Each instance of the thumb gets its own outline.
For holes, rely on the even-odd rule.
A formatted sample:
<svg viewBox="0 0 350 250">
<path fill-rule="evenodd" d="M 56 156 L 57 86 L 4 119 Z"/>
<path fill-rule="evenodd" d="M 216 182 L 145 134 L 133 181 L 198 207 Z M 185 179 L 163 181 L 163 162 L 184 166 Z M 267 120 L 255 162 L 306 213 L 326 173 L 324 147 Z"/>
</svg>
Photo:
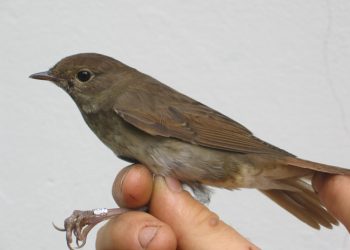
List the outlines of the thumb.
<svg viewBox="0 0 350 250">
<path fill-rule="evenodd" d="M 193 250 L 218 249 L 257 249 L 253 244 L 248 241 L 232 228 L 220 220 L 216 214 L 212 212 L 205 206 L 196 200 L 187 192 L 183 190 L 181 184 L 173 178 L 167 177 L 165 178 L 158 176 L 155 179 L 153 194 L 150 205 L 150 213 L 169 225 L 175 232 L 178 242 L 179 249 L 185 250 L 189 249 Z"/>
</svg>

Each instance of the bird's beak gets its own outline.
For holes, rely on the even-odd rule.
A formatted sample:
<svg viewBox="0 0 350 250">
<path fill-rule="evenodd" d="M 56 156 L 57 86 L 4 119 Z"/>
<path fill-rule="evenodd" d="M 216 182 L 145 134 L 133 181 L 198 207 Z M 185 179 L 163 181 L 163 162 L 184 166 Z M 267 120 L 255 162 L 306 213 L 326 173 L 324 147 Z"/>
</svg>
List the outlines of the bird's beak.
<svg viewBox="0 0 350 250">
<path fill-rule="evenodd" d="M 50 81 L 57 82 L 61 79 L 54 76 L 49 72 L 51 71 L 47 71 L 45 72 L 41 72 L 30 75 L 29 77 L 35 79 L 42 80 L 46 80 Z"/>
</svg>

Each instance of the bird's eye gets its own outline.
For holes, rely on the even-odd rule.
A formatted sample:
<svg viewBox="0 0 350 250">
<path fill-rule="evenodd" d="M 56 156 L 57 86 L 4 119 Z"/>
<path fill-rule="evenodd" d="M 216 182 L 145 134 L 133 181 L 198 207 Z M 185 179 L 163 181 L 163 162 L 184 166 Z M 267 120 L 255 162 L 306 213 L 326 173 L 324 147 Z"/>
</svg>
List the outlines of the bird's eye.
<svg viewBox="0 0 350 250">
<path fill-rule="evenodd" d="M 78 80 L 82 82 L 86 82 L 90 80 L 92 77 L 92 73 L 86 70 L 82 70 L 78 72 L 76 76 Z"/>
</svg>

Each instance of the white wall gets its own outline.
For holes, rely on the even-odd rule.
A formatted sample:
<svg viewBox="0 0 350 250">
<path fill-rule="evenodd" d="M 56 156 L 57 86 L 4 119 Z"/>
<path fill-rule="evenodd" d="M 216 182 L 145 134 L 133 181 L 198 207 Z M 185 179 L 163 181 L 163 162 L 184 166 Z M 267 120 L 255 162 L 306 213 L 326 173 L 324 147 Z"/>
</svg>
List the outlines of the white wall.
<svg viewBox="0 0 350 250">
<path fill-rule="evenodd" d="M 77 52 L 97 52 L 110 55 L 149 74 L 243 123 L 260 137 L 302 157 L 322 162 L 350 167 L 350 2 L 346 0 L 279 1 L 275 0 L 217 1 L 190 0 L 174 1 L 93 1 L 89 0 L 71 1 L 48 1 L 2 0 L 0 4 L 0 64 L 1 68 L 0 117 L 0 249 L 65 249 L 64 235 L 52 229 L 51 220 L 61 225 L 62 221 L 72 210 L 114 206 L 110 192 L 114 176 L 126 163 L 117 159 L 93 134 L 84 123 L 75 105 L 65 93 L 51 84 L 28 79 L 29 74 L 47 69 L 63 57 Z M 234 192 L 216 191 L 210 207 L 248 238 L 264 249 L 349 249 L 349 237 L 343 226 L 332 230 L 315 231 L 303 225 L 256 191 L 244 190 Z M 90 236 L 86 249 L 94 249 L 94 235 Z"/>
</svg>

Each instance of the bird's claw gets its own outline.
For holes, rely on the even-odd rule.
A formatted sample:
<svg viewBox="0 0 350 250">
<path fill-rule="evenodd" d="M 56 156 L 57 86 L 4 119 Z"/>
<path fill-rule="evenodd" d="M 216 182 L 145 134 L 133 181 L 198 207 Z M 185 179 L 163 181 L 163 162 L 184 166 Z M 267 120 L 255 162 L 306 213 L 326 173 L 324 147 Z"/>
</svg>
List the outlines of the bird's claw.
<svg viewBox="0 0 350 250">
<path fill-rule="evenodd" d="M 107 209 L 103 208 L 104 209 L 96 209 L 92 210 L 84 211 L 77 210 L 73 211 L 72 215 L 65 219 L 64 224 L 64 228 L 60 228 L 53 224 L 54 228 L 59 231 L 63 231 L 66 232 L 66 239 L 68 248 L 71 250 L 82 248 L 86 244 L 87 236 L 91 229 L 97 224 L 112 217 L 123 213 L 129 211 L 128 209 L 120 208 L 111 209 Z M 72 245 L 73 239 L 74 234 L 76 246 L 75 247 Z"/>
</svg>

